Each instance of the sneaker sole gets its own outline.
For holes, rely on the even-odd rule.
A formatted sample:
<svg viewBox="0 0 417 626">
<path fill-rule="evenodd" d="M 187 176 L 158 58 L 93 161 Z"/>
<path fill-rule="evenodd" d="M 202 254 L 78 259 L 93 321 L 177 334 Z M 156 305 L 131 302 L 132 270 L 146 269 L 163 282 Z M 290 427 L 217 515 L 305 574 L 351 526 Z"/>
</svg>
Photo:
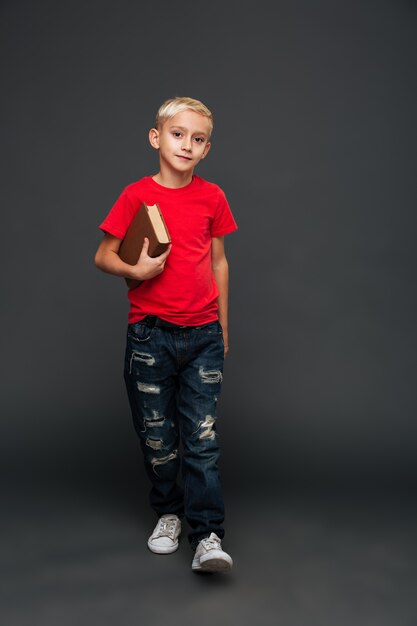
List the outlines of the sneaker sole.
<svg viewBox="0 0 417 626">
<path fill-rule="evenodd" d="M 192 563 L 192 571 L 215 572 L 226 572 L 231 570 L 233 562 L 230 556 L 228 559 L 223 556 L 219 556 L 213 555 L 211 556 L 207 555 L 206 557 L 202 557 L 199 559 L 194 559 Z"/>
<path fill-rule="evenodd" d="M 179 544 L 178 540 L 173 546 L 156 546 L 151 543 L 149 539 L 147 544 L 150 551 L 156 554 L 170 554 L 174 552 L 178 549 L 179 545 Z"/>
</svg>

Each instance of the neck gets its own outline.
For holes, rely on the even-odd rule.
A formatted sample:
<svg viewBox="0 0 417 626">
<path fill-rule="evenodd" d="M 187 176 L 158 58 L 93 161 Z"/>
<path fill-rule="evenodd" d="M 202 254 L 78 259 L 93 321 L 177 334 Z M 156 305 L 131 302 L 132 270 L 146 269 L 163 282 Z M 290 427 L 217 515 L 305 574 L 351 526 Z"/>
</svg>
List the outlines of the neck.
<svg viewBox="0 0 417 626">
<path fill-rule="evenodd" d="M 179 188 L 184 187 L 189 184 L 192 180 L 193 176 L 193 172 L 183 172 L 185 173 L 170 170 L 166 168 L 161 164 L 160 170 L 157 174 L 153 176 L 153 180 L 159 184 L 166 187 L 171 188 Z"/>
</svg>

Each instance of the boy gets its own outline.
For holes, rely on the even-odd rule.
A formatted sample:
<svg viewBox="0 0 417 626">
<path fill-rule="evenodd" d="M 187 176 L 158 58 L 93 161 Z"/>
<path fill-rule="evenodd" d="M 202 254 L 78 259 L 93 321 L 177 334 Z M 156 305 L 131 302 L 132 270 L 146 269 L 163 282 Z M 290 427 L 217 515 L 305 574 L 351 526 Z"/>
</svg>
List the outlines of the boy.
<svg viewBox="0 0 417 626">
<path fill-rule="evenodd" d="M 232 559 L 222 548 L 224 508 L 218 469 L 219 448 L 216 437 L 216 406 L 221 386 L 224 358 L 228 350 L 228 266 L 224 248 L 224 235 L 233 232 L 237 227 L 224 194 L 218 186 L 194 175 L 195 166 L 209 153 L 213 120 L 211 112 L 201 101 L 179 97 L 166 101 L 160 108 L 148 137 L 152 147 L 159 151 L 159 172 L 127 186 L 100 227 L 105 233 L 95 257 L 96 266 L 104 271 L 125 278 L 130 288 L 128 294 L 130 302 L 124 375 L 135 428 L 141 443 L 147 474 L 152 484 L 149 503 L 160 518 L 147 543 L 153 553 L 168 554 L 177 550 L 183 516 L 189 524 L 189 541 L 195 552 L 192 564 L 193 571 L 228 571 L 232 566 Z M 145 237 L 138 262 L 134 266 L 124 263 L 117 254 L 129 224 L 142 202 L 159 205 L 172 240 L 171 246 L 160 257 L 152 258 L 147 254 L 149 243 Z M 181 438 L 183 449 L 182 468 L 183 488 L 177 484 L 177 477 L 180 463 L 178 443 Z"/>
</svg>

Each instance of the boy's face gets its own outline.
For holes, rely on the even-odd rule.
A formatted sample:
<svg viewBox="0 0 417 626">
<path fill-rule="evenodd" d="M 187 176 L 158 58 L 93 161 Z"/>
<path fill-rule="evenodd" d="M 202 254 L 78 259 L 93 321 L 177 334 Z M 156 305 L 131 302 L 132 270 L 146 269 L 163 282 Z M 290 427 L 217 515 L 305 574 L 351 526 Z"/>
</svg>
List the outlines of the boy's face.
<svg viewBox="0 0 417 626">
<path fill-rule="evenodd" d="M 201 159 L 205 157 L 211 146 L 209 139 L 211 128 L 209 118 L 190 110 L 185 110 L 166 120 L 159 129 L 150 129 L 149 139 L 152 146 L 160 151 L 160 162 L 172 170 L 182 174 L 192 172 Z"/>
</svg>

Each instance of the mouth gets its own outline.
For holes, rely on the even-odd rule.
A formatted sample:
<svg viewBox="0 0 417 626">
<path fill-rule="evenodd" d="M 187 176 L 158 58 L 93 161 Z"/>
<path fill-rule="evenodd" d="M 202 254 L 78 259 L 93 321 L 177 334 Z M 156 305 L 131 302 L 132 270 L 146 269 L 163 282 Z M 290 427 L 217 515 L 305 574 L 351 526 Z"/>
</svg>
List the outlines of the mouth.
<svg viewBox="0 0 417 626">
<path fill-rule="evenodd" d="M 182 155 L 176 155 L 178 159 L 179 158 L 183 160 L 189 161 L 192 160 L 191 157 L 189 157 Z"/>
</svg>

